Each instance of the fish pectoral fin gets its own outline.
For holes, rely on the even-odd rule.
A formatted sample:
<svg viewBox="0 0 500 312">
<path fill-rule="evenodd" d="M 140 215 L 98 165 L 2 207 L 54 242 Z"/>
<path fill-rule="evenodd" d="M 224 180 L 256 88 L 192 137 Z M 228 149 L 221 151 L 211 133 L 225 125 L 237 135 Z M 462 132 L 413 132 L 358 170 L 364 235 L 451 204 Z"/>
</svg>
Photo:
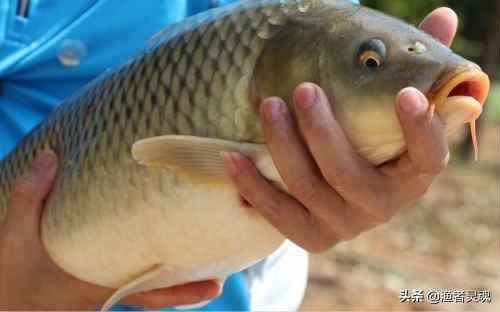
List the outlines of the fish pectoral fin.
<svg viewBox="0 0 500 312">
<path fill-rule="evenodd" d="M 221 156 L 221 152 L 240 152 L 245 154 L 250 157 L 265 176 L 274 180 L 277 173 L 266 147 L 262 144 L 243 143 L 232 141 L 218 139 L 189 136 L 175 135 L 168 135 L 157 137 L 149 138 L 135 142 L 132 148 L 132 154 L 135 160 L 139 163 L 148 166 L 156 166 L 168 168 L 177 174 L 190 177 L 200 182 L 228 182 L 228 177 Z"/>
<path fill-rule="evenodd" d="M 112 306 L 116 304 L 121 300 L 130 295 L 141 292 L 152 290 L 158 288 L 159 281 L 164 280 L 169 280 L 172 274 L 166 265 L 161 264 L 155 266 L 150 270 L 128 283 L 123 286 L 113 293 L 113 294 L 104 304 L 101 309 L 101 311 L 105 311 L 109 310 Z"/>
</svg>

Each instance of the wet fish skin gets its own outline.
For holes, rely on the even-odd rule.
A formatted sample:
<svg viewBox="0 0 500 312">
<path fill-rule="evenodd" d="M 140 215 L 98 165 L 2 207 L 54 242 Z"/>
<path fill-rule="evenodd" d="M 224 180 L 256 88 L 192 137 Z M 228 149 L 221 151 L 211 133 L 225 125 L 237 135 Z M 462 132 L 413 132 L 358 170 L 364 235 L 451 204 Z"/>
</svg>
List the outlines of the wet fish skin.
<svg viewBox="0 0 500 312">
<path fill-rule="evenodd" d="M 218 278 L 245 267 L 272 252 L 285 238 L 262 219 L 251 216 L 242 208 L 236 191 L 227 178 L 218 184 L 204 183 L 177 173 L 172 169 L 148 165 L 148 158 L 141 165 L 131 155 L 132 145 L 142 139 L 166 135 L 181 135 L 257 144 L 246 146 L 249 153 L 259 150 L 255 157 L 265 175 L 279 184 L 269 156 L 262 148 L 264 140 L 257 112 L 260 100 L 268 96 L 281 96 L 292 106 L 291 91 L 302 81 L 311 81 L 320 85 L 333 101 L 332 109 L 354 145 L 364 157 L 377 164 L 397 156 L 406 148 L 394 108 L 394 96 L 403 87 L 412 85 L 427 93 L 439 78 L 474 66 L 427 35 L 392 17 L 339 0 L 312 0 L 307 8 L 299 1 L 259 0 L 242 2 L 196 16 L 166 30 L 154 38 L 145 53 L 114 71 L 109 72 L 81 91 L 67 99 L 39 126 L 17 145 L 15 150 L 0 163 L 0 222 L 6 211 L 10 185 L 15 178 L 23 173 L 41 149 L 52 147 L 59 156 L 59 170 L 53 191 L 45 207 L 42 223 L 43 242 L 53 260 L 69 273 L 85 281 L 117 289 L 159 267 L 162 280 L 146 286 L 156 288 L 206 278 Z M 382 39 L 387 50 L 387 57 L 378 71 L 368 71 L 358 63 L 358 46 L 372 38 Z M 183 158 L 196 158 L 197 154 L 206 152 L 211 162 L 217 157 L 208 150 L 185 144 Z M 428 52 L 421 54 L 407 50 L 417 42 L 421 43 Z"/>
</svg>

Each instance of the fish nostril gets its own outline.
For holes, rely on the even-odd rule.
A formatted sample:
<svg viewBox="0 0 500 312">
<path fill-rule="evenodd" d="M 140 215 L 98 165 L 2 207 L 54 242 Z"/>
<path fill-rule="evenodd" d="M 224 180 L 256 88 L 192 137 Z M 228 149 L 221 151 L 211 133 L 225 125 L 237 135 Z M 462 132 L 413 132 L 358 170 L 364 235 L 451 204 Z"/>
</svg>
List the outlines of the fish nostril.
<svg viewBox="0 0 500 312">
<path fill-rule="evenodd" d="M 412 53 L 421 54 L 427 51 L 427 47 L 421 42 L 419 41 L 417 41 L 408 47 L 408 51 Z"/>
</svg>

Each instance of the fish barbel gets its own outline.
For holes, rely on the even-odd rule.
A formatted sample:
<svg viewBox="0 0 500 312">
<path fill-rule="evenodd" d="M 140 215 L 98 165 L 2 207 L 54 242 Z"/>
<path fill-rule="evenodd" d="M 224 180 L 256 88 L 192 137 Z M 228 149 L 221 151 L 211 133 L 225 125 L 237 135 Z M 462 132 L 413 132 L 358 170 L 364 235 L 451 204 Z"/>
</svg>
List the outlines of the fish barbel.
<svg viewBox="0 0 500 312">
<path fill-rule="evenodd" d="M 59 169 L 53 189 L 43 212 L 41 230 L 43 243 L 50 256 L 63 270 L 84 281 L 118 290 L 105 307 L 132 293 L 200 280 L 225 277 L 231 273 L 245 268 L 273 252 L 283 243 L 284 237 L 262 218 L 248 213 L 225 172 L 220 157 L 221 152 L 240 151 L 252 158 L 263 175 L 286 190 L 267 150 L 257 112 L 261 100 L 269 96 L 280 96 L 290 104 L 293 89 L 301 82 L 310 81 L 321 85 L 332 101 L 332 109 L 352 144 L 362 156 L 376 166 L 401 155 L 406 149 L 403 134 L 394 109 L 394 96 L 405 86 L 414 86 L 426 94 L 449 134 L 467 122 L 473 123 L 481 113 L 489 88 L 489 80 L 479 67 L 455 54 L 447 47 L 410 25 L 376 11 L 341 0 L 259 0 L 245 1 L 208 11 L 165 29 L 151 39 L 146 49 L 130 62 L 108 72 L 65 100 L 0 163 L 0 222 L 5 214 L 12 181 L 26 170 L 39 152 L 47 148 L 53 148 L 59 156 Z"/>
</svg>

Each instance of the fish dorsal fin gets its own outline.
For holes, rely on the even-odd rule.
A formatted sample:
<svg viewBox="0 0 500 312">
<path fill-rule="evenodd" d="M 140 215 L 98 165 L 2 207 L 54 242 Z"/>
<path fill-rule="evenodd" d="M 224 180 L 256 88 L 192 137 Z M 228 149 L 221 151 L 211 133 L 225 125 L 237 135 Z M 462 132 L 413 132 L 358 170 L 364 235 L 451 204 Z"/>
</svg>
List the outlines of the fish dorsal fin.
<svg viewBox="0 0 500 312">
<path fill-rule="evenodd" d="M 153 48 L 161 44 L 162 43 L 167 42 L 181 34 L 187 32 L 204 23 L 207 22 L 210 16 L 210 12 L 207 12 L 188 18 L 180 22 L 174 23 L 167 26 L 162 29 L 155 34 L 150 37 L 146 42 L 146 49 Z"/>
<path fill-rule="evenodd" d="M 161 44 L 169 41 L 173 38 L 183 33 L 188 32 L 203 25 L 210 23 L 216 20 L 221 19 L 231 14 L 247 9 L 256 7 L 260 5 L 260 1 L 237 1 L 234 3 L 227 4 L 223 6 L 211 9 L 184 19 L 181 21 L 167 26 L 159 31 L 148 39 L 146 43 L 146 49 L 153 48 Z"/>
<path fill-rule="evenodd" d="M 280 0 L 281 6 L 283 11 L 291 20 L 300 24 L 326 25 L 327 26 L 331 25 L 332 18 L 339 22 L 340 21 L 348 18 L 358 12 L 361 7 L 358 5 L 346 0 Z"/>
<path fill-rule="evenodd" d="M 135 142 L 132 148 L 132 154 L 135 160 L 142 165 L 164 167 L 174 172 L 179 175 L 190 178 L 198 182 L 213 183 L 218 182 L 229 183 L 228 177 L 222 160 L 221 153 L 226 152 L 240 152 L 250 157 L 261 173 L 267 178 L 281 185 L 281 179 L 277 171 L 265 145 L 261 144 L 243 143 L 226 140 L 190 136 L 174 135 L 168 135 L 157 137 L 149 138 Z"/>
</svg>

